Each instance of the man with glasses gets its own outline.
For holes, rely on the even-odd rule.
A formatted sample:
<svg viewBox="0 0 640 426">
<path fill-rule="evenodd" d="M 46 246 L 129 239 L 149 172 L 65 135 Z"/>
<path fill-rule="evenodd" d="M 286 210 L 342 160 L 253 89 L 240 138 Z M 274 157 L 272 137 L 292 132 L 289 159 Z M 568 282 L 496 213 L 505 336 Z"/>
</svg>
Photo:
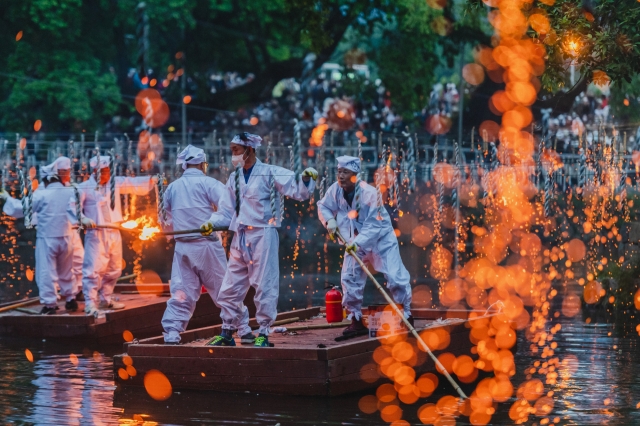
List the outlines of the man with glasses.
<svg viewBox="0 0 640 426">
<path fill-rule="evenodd" d="M 214 303 L 218 306 L 218 296 L 227 268 L 226 253 L 216 232 L 205 235 L 192 234 L 176 236 L 175 252 L 173 260 L 170 286 L 171 294 L 162 320 L 165 344 L 178 344 L 180 340 L 180 333 L 185 331 L 201 293 L 202 285 L 206 288 Z M 232 206 L 223 204 L 229 201 L 224 196 L 227 188 L 217 180 L 207 176 L 208 165 L 204 151 L 189 144 L 178 156 L 176 163 L 182 166 L 184 171 L 181 177 L 169 185 L 164 195 L 164 205 L 167 215 L 168 226 L 176 230 L 196 229 L 216 211 L 220 212 L 218 226 L 228 226 L 231 220 Z M 253 344 L 255 339 L 248 324 L 249 319 L 248 312 L 245 308 L 238 328 L 243 343 Z"/>
<path fill-rule="evenodd" d="M 317 203 L 319 219 L 332 235 L 338 230 L 345 239 L 349 251 L 353 250 L 363 261 L 371 264 L 375 270 L 383 274 L 387 280 L 387 286 L 395 302 L 404 308 L 404 316 L 413 324 L 413 320 L 410 310 L 412 295 L 409 273 L 404 266 L 400 256 L 398 242 L 387 211 L 379 200 L 377 189 L 358 179 L 361 168 L 360 158 L 348 156 L 336 157 L 338 164 L 337 182 L 330 186 L 323 199 Z M 367 329 L 362 322 L 362 306 L 366 274 L 351 255 L 345 254 L 341 277 L 343 292 L 343 305 L 349 313 L 349 318 L 352 322 L 343 332 L 343 336 L 350 337 L 368 333 Z"/>
<path fill-rule="evenodd" d="M 231 247 L 228 268 L 219 295 L 218 302 L 222 309 L 223 331 L 213 341 L 213 346 L 235 346 L 233 333 L 240 328 L 242 319 L 246 317 L 246 308 L 242 303 L 251 285 L 255 290 L 256 319 L 259 325 L 259 335 L 255 342 L 256 347 L 269 347 L 268 336 L 270 327 L 276 318 L 279 293 L 279 239 L 277 229 L 281 225 L 280 208 L 280 194 L 301 201 L 308 199 L 313 192 L 318 174 L 314 168 L 307 168 L 300 177 L 288 169 L 262 163 L 256 157 L 256 149 L 261 145 L 262 137 L 247 133 L 235 135 L 231 142 L 232 162 L 236 169 L 231 175 L 226 186 L 227 202 L 201 226 L 205 233 L 227 222 L 227 216 L 230 212 L 232 216 L 229 229 L 235 232 Z"/>
</svg>

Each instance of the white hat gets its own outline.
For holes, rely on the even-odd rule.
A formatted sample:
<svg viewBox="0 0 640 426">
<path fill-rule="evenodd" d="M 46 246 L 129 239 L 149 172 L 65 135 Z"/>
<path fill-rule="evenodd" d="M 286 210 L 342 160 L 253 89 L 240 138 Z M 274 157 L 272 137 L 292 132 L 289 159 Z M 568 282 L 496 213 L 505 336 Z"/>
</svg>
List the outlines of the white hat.
<svg viewBox="0 0 640 426">
<path fill-rule="evenodd" d="M 56 173 L 61 169 L 70 169 L 71 167 L 71 161 L 68 157 L 62 156 L 56 159 L 51 165 L 52 166 L 55 173 Z"/>
<path fill-rule="evenodd" d="M 262 138 L 257 135 L 244 132 L 234 136 L 230 143 L 241 145 L 254 148 L 261 146 Z"/>
<path fill-rule="evenodd" d="M 110 156 L 100 156 L 99 158 L 100 164 L 100 168 L 105 168 L 109 167 Z M 98 160 L 96 156 L 95 156 L 90 159 L 90 167 L 92 168 L 96 168 L 98 164 Z"/>
<path fill-rule="evenodd" d="M 203 150 L 195 147 L 189 144 L 186 148 L 179 153 L 176 162 L 177 166 L 178 165 L 182 164 L 182 169 L 185 170 L 187 169 L 187 164 L 194 164 L 192 165 L 200 164 L 206 161 L 206 156 Z"/>
<path fill-rule="evenodd" d="M 348 169 L 355 173 L 359 173 L 361 168 L 361 163 L 359 158 L 350 156 L 341 156 L 336 158 L 338 164 L 338 168 Z"/>
<path fill-rule="evenodd" d="M 55 163 L 53 163 L 48 165 L 40 167 L 39 172 L 41 179 L 52 177 L 57 175 L 56 170 L 55 172 L 54 167 Z"/>
</svg>

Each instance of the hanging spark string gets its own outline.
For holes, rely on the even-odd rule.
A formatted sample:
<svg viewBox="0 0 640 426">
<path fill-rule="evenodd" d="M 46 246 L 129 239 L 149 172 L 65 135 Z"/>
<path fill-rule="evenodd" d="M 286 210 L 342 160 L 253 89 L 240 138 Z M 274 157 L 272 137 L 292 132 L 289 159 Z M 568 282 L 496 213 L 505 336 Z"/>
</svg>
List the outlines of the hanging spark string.
<svg viewBox="0 0 640 426">
<path fill-rule="evenodd" d="M 358 151 L 358 158 L 360 159 L 361 165 L 361 170 L 358 176 L 360 179 L 364 179 L 365 171 L 365 167 L 363 157 L 362 143 L 360 139 L 358 139 L 358 147 L 357 145 Z"/>
<path fill-rule="evenodd" d="M 115 150 L 111 148 L 110 153 L 110 160 L 109 164 L 110 170 L 110 205 L 111 211 L 115 209 L 116 184 L 116 169 L 115 154 Z"/>
<path fill-rule="evenodd" d="M 271 210 L 272 218 L 269 222 L 271 222 L 275 227 L 277 224 L 277 213 L 276 204 L 277 192 L 275 188 L 275 177 L 272 175 L 269 180 L 270 188 L 271 186 L 270 197 L 270 206 Z"/>
<path fill-rule="evenodd" d="M 302 171 L 301 146 L 301 126 L 299 121 L 295 119 L 294 132 L 294 139 L 293 150 L 290 154 L 293 156 L 293 160 L 291 163 L 291 168 L 295 173 L 296 182 L 299 182 Z"/>
<path fill-rule="evenodd" d="M 235 208 L 237 217 L 239 217 L 241 201 L 240 200 L 240 176 L 242 169 L 241 167 L 237 167 L 235 171 L 235 177 L 234 175 L 235 181 L 235 189 L 236 203 Z"/>
<path fill-rule="evenodd" d="M 71 162 L 70 173 L 70 182 L 73 183 L 75 182 L 75 151 L 73 138 L 68 141 L 68 155 Z"/>
<path fill-rule="evenodd" d="M 407 133 L 407 161 L 408 177 L 407 175 L 408 183 L 408 193 L 411 194 L 415 189 L 416 178 L 415 173 L 415 146 L 414 141 L 410 134 Z"/>
<path fill-rule="evenodd" d="M 272 143 L 270 139 L 267 145 L 265 161 L 266 164 L 270 164 L 271 153 L 272 147 Z"/>
<path fill-rule="evenodd" d="M 26 186 L 23 169 L 22 171 L 21 167 L 18 171 L 19 183 L 21 196 L 21 200 L 23 215 L 25 218 L 25 225 L 27 225 L 28 209 L 28 199 L 26 195 Z"/>
<path fill-rule="evenodd" d="M 27 215 L 25 215 L 25 226 L 29 229 L 33 228 L 32 222 L 33 204 L 33 182 L 31 176 L 27 176 L 27 192 L 28 202 Z"/>
<path fill-rule="evenodd" d="M 318 185 L 319 199 L 321 200 L 323 199 L 325 194 L 325 190 L 326 176 L 323 176 Z"/>
<path fill-rule="evenodd" d="M 72 185 L 74 192 L 76 208 L 76 216 L 78 224 L 78 232 L 81 232 L 84 227 L 83 228 L 82 219 L 82 210 L 80 193 L 77 186 L 74 184 Z"/>
<path fill-rule="evenodd" d="M 164 174 L 157 174 L 157 181 L 156 185 L 157 193 L 157 212 L 159 222 L 162 226 L 166 226 L 167 222 L 167 213 L 165 207 L 164 201 L 165 191 L 166 190 L 164 182 L 165 178 Z"/>
<path fill-rule="evenodd" d="M 552 166 L 550 165 L 550 169 L 545 175 L 545 183 L 544 206 L 544 213 L 545 217 L 550 217 L 551 213 L 551 208 L 552 186 L 552 169 L 551 171 Z"/>
</svg>

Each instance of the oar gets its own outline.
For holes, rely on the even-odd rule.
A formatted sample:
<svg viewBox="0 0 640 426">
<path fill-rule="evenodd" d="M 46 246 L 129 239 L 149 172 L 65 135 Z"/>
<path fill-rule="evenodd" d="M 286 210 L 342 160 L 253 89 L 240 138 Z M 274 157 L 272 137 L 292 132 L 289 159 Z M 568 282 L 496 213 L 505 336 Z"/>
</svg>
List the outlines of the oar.
<svg viewBox="0 0 640 426">
<path fill-rule="evenodd" d="M 199 227 L 198 229 L 181 230 L 173 231 L 167 231 L 159 232 L 160 235 L 169 236 L 176 235 L 191 234 L 198 233 L 202 233 L 202 231 Z M 227 231 L 229 227 L 220 227 L 216 228 L 213 228 L 212 232 L 223 231 Z"/>
<path fill-rule="evenodd" d="M 468 399 L 466 395 L 440 362 L 414 328 L 404 316 L 404 313 L 397 307 L 395 303 L 371 273 L 360 258 L 354 251 L 347 249 L 347 251 L 359 264 L 376 287 L 403 322 L 407 328 L 432 359 L 440 372 L 445 376 L 454 388 L 463 399 Z M 347 241 L 337 228 L 335 234 L 347 245 Z"/>
</svg>

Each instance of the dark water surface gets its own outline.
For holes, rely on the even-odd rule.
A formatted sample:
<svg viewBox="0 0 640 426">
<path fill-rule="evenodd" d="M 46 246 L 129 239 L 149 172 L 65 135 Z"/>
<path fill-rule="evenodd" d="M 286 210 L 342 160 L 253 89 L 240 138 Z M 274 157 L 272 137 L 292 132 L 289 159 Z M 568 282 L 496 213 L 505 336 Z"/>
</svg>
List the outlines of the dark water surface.
<svg viewBox="0 0 640 426">
<path fill-rule="evenodd" d="M 378 414 L 363 414 L 358 408 L 359 395 L 334 398 L 316 398 L 189 391 L 176 392 L 165 402 L 153 401 L 143 389 L 126 391 L 116 388 L 112 379 L 111 356 L 122 351 L 120 346 L 102 348 L 50 341 L 7 338 L 0 340 L 0 419 L 2 423 L 37 424 L 155 424 L 253 424 L 257 425 L 318 424 L 384 424 Z M 558 424 L 583 425 L 627 425 L 640 424 L 640 411 L 635 407 L 640 401 L 638 335 L 632 330 L 627 337 L 619 337 L 613 326 L 587 324 L 576 318 L 560 320 L 563 329 L 555 335 L 559 346 L 555 354 L 562 359 L 571 355 L 578 359 L 577 371 L 570 377 L 559 377 L 558 385 L 545 385 L 545 392 L 553 391 L 555 403 L 550 419 L 558 418 Z M 511 379 L 515 388 L 525 379 L 523 371 L 532 367 L 533 359 L 529 351 L 529 344 L 521 336 L 517 345 L 516 360 L 518 374 Z M 438 394 L 411 406 L 403 406 L 404 418 L 413 424 L 420 424 L 416 412 L 420 405 L 439 400 Z M 512 402 L 499 404 L 491 424 L 513 424 L 507 414 Z M 33 354 L 35 362 L 29 362 L 24 354 L 27 347 Z M 530 416 L 528 424 L 539 423 L 540 419 Z M 468 424 L 468 418 L 460 417 L 457 424 Z M 442 390 L 440 396 L 452 391 Z"/>
</svg>

